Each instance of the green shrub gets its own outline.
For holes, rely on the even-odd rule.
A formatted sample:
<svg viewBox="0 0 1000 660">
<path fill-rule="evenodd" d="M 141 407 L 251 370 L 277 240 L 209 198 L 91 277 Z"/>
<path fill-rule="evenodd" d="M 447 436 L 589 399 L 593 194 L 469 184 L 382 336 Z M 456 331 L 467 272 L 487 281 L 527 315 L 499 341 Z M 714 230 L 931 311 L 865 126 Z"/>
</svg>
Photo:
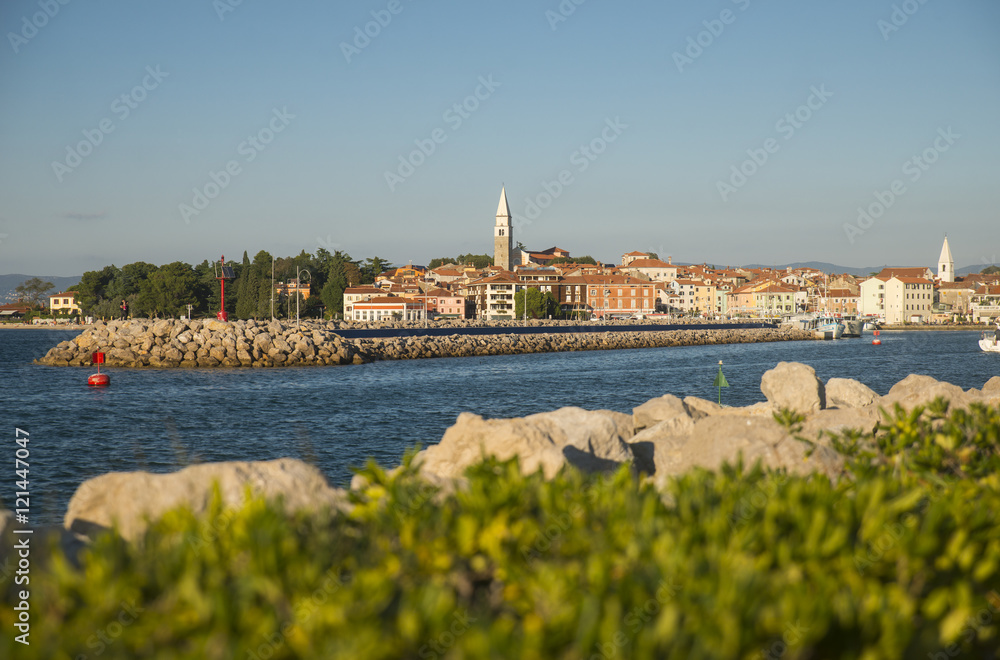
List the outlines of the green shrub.
<svg viewBox="0 0 1000 660">
<path fill-rule="evenodd" d="M 49 569 L 33 571 L 31 647 L 13 642 L 13 595 L 8 587 L 1 613 L 3 657 L 34 658 L 485 658 L 869 658 L 988 657 L 1000 648 L 1000 491 L 996 476 L 997 410 L 900 415 L 878 435 L 885 459 L 871 457 L 849 436 L 836 440 L 850 455 L 856 478 L 835 483 L 732 465 L 714 473 L 697 470 L 672 481 L 664 494 L 633 478 L 627 467 L 610 476 L 586 476 L 569 469 L 547 483 L 540 475 L 522 476 L 516 462 L 487 462 L 468 471 L 469 488 L 447 496 L 418 478 L 410 463 L 392 477 L 372 463 L 362 471 L 369 485 L 354 495 L 354 511 L 288 516 L 277 506 L 251 498 L 238 510 L 224 509 L 217 498 L 209 515 L 199 518 L 181 510 L 166 515 L 133 547 L 107 534 L 85 553 L 77 570 L 56 554 Z"/>
</svg>

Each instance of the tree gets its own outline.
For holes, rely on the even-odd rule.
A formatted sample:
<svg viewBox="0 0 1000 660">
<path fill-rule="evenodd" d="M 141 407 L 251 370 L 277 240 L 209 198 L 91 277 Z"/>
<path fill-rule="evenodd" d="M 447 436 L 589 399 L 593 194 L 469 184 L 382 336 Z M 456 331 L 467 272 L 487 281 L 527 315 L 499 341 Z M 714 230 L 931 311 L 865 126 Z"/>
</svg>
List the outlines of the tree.
<svg viewBox="0 0 1000 660">
<path fill-rule="evenodd" d="M 44 281 L 36 277 L 28 280 L 16 287 L 15 290 L 20 298 L 33 305 L 40 306 L 40 302 L 41 297 L 55 286 L 52 282 Z"/>
<path fill-rule="evenodd" d="M 428 265 L 428 269 L 431 270 L 438 268 L 446 264 L 455 264 L 456 262 L 454 258 L 435 258 L 430 261 Z"/>
<path fill-rule="evenodd" d="M 1000 274 L 1000 266 L 995 265 L 991 265 L 981 270 L 979 274 L 991 275 L 996 274 Z"/>
<path fill-rule="evenodd" d="M 199 279 L 195 270 L 188 264 L 178 261 L 160 267 L 143 282 L 136 302 L 138 306 L 151 316 L 181 316 L 186 310 L 186 305 L 195 303 Z"/>
<path fill-rule="evenodd" d="M 356 262 L 352 261 L 349 255 L 338 250 L 332 256 L 326 279 L 326 283 L 320 291 L 320 297 L 330 316 L 341 314 L 343 310 L 343 294 L 345 289 L 360 284 L 362 280 L 362 274 Z"/>
<path fill-rule="evenodd" d="M 478 255 L 469 253 L 471 254 L 458 255 L 457 260 L 458 264 L 463 265 L 471 263 L 474 268 L 481 270 L 493 265 L 493 258 L 487 254 Z"/>
<path fill-rule="evenodd" d="M 527 316 L 531 318 L 546 318 L 550 316 L 555 317 L 559 316 L 559 307 L 558 302 L 551 292 L 546 292 L 544 295 L 538 288 L 530 288 L 515 293 L 515 317 L 519 319 L 524 317 L 524 304 L 525 292 L 527 295 Z"/>
<path fill-rule="evenodd" d="M 391 266 L 390 262 L 376 256 L 367 259 L 361 269 L 362 278 L 360 282 L 368 284 L 374 283 L 377 277 L 383 273 Z"/>
<path fill-rule="evenodd" d="M 586 255 L 588 256 L 576 257 L 557 257 L 547 262 L 551 265 L 570 263 L 598 265 L 596 261 L 592 256 Z"/>
<path fill-rule="evenodd" d="M 648 254 L 647 252 L 647 258 L 654 260 L 659 260 L 659 257 L 657 253 L 653 252 L 649 252 Z"/>
<path fill-rule="evenodd" d="M 96 316 L 107 316 L 96 309 L 97 305 L 109 297 L 108 290 L 111 284 L 118 276 L 120 271 L 113 264 L 98 271 L 88 271 L 83 274 L 80 282 L 77 286 L 77 303 L 84 311 Z"/>
<path fill-rule="evenodd" d="M 107 287 L 107 298 L 118 303 L 122 299 L 128 299 L 133 298 L 138 294 L 141 284 L 149 275 L 157 270 L 157 265 L 145 262 L 135 262 L 124 266 L 119 270 Z"/>
<path fill-rule="evenodd" d="M 240 275 L 235 287 L 237 296 L 235 311 L 236 317 L 240 319 L 256 318 L 258 311 L 259 278 L 254 265 L 250 261 L 246 250 L 243 257 Z"/>
</svg>

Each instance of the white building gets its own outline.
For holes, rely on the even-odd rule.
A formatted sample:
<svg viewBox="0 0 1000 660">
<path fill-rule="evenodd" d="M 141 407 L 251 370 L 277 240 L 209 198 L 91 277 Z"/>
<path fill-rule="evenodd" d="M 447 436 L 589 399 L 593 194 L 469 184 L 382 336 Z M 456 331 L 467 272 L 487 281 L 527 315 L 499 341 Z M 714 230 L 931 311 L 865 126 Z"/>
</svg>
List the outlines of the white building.
<svg viewBox="0 0 1000 660">
<path fill-rule="evenodd" d="M 923 277 L 894 276 L 888 277 L 876 276 L 862 282 L 860 286 L 861 291 L 858 303 L 859 314 L 879 316 L 888 324 L 900 324 L 913 321 L 924 322 L 930 320 L 934 301 L 933 281 Z"/>
<path fill-rule="evenodd" d="M 54 294 L 49 296 L 49 308 L 52 313 L 80 313 L 81 311 L 75 300 L 76 293 L 72 291 L 67 291 Z"/>
</svg>

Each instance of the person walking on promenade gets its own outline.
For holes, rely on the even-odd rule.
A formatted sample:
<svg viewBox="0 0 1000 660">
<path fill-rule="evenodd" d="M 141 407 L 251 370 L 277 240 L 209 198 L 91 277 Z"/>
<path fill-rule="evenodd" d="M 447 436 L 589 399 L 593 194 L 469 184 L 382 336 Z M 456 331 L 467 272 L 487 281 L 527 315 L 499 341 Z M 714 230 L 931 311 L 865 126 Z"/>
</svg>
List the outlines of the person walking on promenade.
<svg viewBox="0 0 1000 660">
<path fill-rule="evenodd" d="M 122 299 L 120 307 L 122 311 L 122 319 L 125 320 L 128 318 L 129 306 L 126 300 Z"/>
</svg>

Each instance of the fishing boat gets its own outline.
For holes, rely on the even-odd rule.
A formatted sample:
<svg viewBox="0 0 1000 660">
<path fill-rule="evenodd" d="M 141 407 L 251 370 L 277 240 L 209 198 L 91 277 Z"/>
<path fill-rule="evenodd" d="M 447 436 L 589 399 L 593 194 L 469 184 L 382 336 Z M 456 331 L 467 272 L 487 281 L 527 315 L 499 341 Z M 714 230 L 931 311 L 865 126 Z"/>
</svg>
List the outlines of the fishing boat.
<svg viewBox="0 0 1000 660">
<path fill-rule="evenodd" d="M 832 339 L 834 340 L 842 338 L 844 334 L 845 326 L 839 319 L 831 316 L 821 316 L 816 319 L 815 326 L 813 330 L 814 336 L 818 339 Z"/>
<path fill-rule="evenodd" d="M 844 326 L 843 337 L 861 337 L 864 322 L 855 315 L 845 315 L 840 319 Z"/>
</svg>

